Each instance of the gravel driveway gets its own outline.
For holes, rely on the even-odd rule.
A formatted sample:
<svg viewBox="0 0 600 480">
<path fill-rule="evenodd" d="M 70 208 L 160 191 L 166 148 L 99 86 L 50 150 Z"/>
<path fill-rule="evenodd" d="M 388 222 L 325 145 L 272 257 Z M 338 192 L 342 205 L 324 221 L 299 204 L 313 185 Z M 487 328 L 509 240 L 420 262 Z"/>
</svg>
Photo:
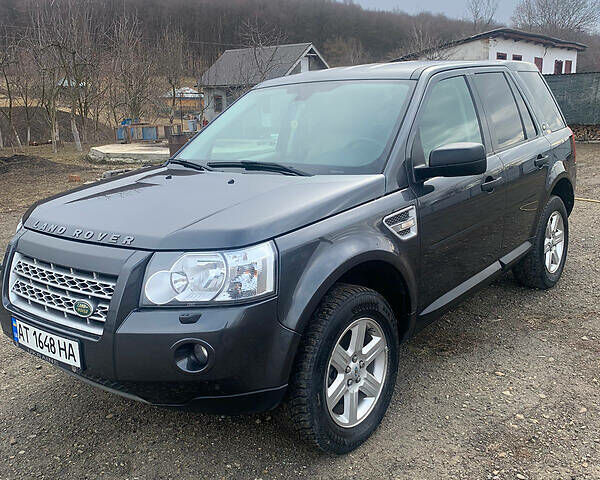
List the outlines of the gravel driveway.
<svg viewBox="0 0 600 480">
<path fill-rule="evenodd" d="M 233 417 L 208 416 L 151 408 L 87 386 L 14 347 L 6 337 L 0 339 L 0 479 L 48 478 L 119 478 L 138 479 L 195 478 L 281 478 L 512 479 L 600 479 L 600 261 L 600 204 L 578 201 L 572 214 L 569 258 L 561 282 L 549 292 L 526 290 L 507 275 L 419 334 L 404 349 L 397 389 L 384 423 L 367 443 L 349 456 L 337 457 L 325 456 L 299 442 L 282 408 L 259 416 Z M 69 166 L 30 162 L 0 174 L 0 246 L 4 249 L 21 214 L 32 201 L 68 187 Z M 600 200 L 600 145 L 578 145 L 578 196 Z M 99 171 L 79 165 L 71 169 L 84 180 L 96 177 Z"/>
</svg>

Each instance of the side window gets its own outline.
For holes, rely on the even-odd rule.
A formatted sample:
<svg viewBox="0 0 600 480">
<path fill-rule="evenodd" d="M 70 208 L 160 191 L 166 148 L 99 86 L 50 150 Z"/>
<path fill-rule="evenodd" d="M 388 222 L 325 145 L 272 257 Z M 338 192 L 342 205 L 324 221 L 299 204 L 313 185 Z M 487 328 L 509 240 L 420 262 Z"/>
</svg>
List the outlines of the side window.
<svg viewBox="0 0 600 480">
<path fill-rule="evenodd" d="M 514 93 L 515 98 L 517 102 L 525 130 L 527 140 L 533 138 L 537 135 L 537 130 L 534 123 L 531 113 L 526 105 L 524 100 L 521 94 L 517 88 L 511 77 L 507 77 Z"/>
<path fill-rule="evenodd" d="M 466 142 L 483 143 L 478 119 L 469 88 L 463 75 L 442 80 L 431 89 L 420 112 L 415 140 L 413 144 L 411 156 L 415 165 L 428 163 L 429 155 L 431 151 L 441 146 L 458 142 Z"/>
<path fill-rule="evenodd" d="M 503 149 L 520 142 L 524 140 L 525 136 L 518 109 L 506 78 L 503 73 L 499 72 L 490 73 L 476 74 L 474 77 L 476 86 L 483 101 L 487 116 L 494 146 L 498 149 Z"/>
<path fill-rule="evenodd" d="M 560 111 L 549 90 L 539 73 L 526 71 L 528 72 L 518 72 L 518 76 L 523 82 L 527 88 L 526 94 L 533 108 L 536 112 L 539 121 L 543 124 L 542 128 L 553 132 L 561 129 L 565 127 Z"/>
</svg>

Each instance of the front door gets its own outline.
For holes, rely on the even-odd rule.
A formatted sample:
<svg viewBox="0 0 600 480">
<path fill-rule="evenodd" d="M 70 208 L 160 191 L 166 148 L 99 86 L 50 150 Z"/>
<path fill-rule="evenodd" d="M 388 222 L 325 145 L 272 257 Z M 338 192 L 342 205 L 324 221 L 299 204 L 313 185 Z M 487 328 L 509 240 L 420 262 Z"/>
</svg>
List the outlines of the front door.
<svg viewBox="0 0 600 480">
<path fill-rule="evenodd" d="M 422 251 L 419 310 L 424 314 L 432 313 L 452 300 L 455 293 L 460 295 L 460 285 L 470 288 L 470 279 L 492 265 L 499 257 L 503 233 L 503 217 L 505 202 L 505 192 L 503 176 L 503 164 L 497 155 L 487 155 L 488 166 L 485 174 L 451 178 L 435 177 L 413 187 L 418 197 L 419 229 Z M 465 76 L 453 73 L 432 79 L 417 118 L 411 139 L 411 158 L 413 167 L 427 162 L 431 151 L 441 146 L 457 142 L 471 142 L 487 144 L 483 116 L 479 114 L 469 85 Z"/>
</svg>

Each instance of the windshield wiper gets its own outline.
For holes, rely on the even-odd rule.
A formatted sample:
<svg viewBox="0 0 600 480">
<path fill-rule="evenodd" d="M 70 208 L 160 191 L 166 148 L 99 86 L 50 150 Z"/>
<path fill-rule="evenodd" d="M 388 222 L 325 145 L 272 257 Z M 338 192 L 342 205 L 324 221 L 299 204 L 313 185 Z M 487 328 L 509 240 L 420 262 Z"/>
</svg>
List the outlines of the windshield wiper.
<svg viewBox="0 0 600 480">
<path fill-rule="evenodd" d="M 283 174 L 301 176 L 311 176 L 311 174 L 295 168 L 275 163 L 267 162 L 241 161 L 217 161 L 213 162 L 209 162 L 207 165 L 214 168 L 242 168 L 246 170 L 269 171 L 278 172 Z"/>
<path fill-rule="evenodd" d="M 172 164 L 177 164 L 190 168 L 198 170 L 207 171 L 211 171 L 211 168 L 208 167 L 194 162 L 178 159 L 173 159 L 175 160 L 171 160 L 167 163 Z"/>
</svg>

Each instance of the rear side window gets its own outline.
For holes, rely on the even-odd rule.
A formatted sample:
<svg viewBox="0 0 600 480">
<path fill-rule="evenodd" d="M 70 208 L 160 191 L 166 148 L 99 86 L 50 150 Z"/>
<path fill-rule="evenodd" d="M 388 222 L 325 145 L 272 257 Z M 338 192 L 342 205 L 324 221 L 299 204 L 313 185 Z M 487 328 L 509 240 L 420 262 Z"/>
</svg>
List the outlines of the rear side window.
<svg viewBox="0 0 600 480">
<path fill-rule="evenodd" d="M 521 94 L 517 88 L 514 82 L 511 78 L 508 78 L 509 82 L 514 93 L 515 98 L 517 102 L 525 130 L 527 139 L 534 138 L 537 134 L 537 130 L 534 123 L 532 116 Z"/>
<path fill-rule="evenodd" d="M 460 76 L 442 80 L 435 84 L 426 99 L 419 118 L 416 135 L 411 156 L 414 164 L 428 163 L 429 155 L 433 149 L 452 143 L 465 142 L 483 143 L 478 119 L 469 88 L 464 77 Z"/>
<path fill-rule="evenodd" d="M 527 88 L 527 95 L 535 111 L 539 114 L 538 118 L 542 124 L 542 128 L 553 132 L 561 129 L 565 127 L 560 111 L 553 98 L 547 86 L 538 72 L 518 72 L 519 77 L 524 83 Z"/>
<path fill-rule="evenodd" d="M 494 144 L 497 149 L 504 149 L 525 140 L 525 136 L 518 108 L 513 95 L 506 78 L 503 73 L 500 72 L 475 74 L 475 83 L 484 104 Z"/>
</svg>

